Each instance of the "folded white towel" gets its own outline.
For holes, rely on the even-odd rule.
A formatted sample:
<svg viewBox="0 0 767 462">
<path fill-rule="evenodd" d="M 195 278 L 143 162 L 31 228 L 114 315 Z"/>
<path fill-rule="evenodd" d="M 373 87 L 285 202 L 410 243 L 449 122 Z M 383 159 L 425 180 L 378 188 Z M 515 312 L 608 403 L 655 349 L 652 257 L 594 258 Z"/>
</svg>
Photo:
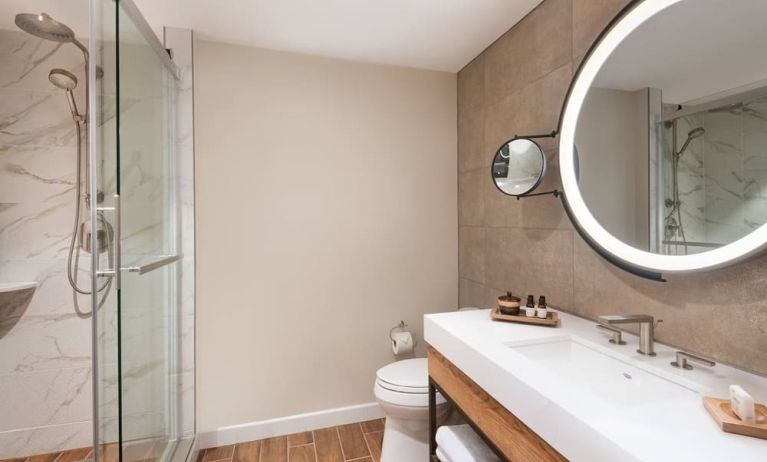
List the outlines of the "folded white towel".
<svg viewBox="0 0 767 462">
<path fill-rule="evenodd" d="M 437 447 L 436 451 L 436 455 L 440 462 L 453 462 L 444 452 L 440 447 Z"/>
<path fill-rule="evenodd" d="M 474 431 L 469 425 L 459 425 L 455 426 L 443 426 L 439 428 L 436 434 L 436 441 L 443 454 L 452 462 L 500 462 L 500 460 L 495 454 Z"/>
</svg>

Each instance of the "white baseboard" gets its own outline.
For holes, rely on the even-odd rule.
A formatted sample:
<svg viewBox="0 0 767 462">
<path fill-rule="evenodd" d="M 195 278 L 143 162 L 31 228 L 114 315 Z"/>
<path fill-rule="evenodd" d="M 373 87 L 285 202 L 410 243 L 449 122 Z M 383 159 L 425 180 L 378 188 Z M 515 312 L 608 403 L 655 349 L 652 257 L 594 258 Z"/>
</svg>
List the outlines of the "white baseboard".
<svg viewBox="0 0 767 462">
<path fill-rule="evenodd" d="M 384 414 L 377 402 L 369 403 L 291 416 L 224 427 L 199 433 L 197 439 L 197 448 L 202 449 L 250 441 L 302 432 L 351 423 L 383 418 Z"/>
</svg>

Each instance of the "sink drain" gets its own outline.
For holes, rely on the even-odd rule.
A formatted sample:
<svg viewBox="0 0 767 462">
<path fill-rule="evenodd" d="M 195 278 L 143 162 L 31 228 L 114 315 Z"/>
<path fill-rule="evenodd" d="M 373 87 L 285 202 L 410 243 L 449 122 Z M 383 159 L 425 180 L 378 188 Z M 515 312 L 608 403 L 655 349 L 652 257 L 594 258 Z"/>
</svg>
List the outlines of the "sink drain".
<svg viewBox="0 0 767 462">
<path fill-rule="evenodd" d="M 622 375 L 625 376 L 623 377 L 629 380 L 632 380 L 633 378 L 629 373 L 625 372 L 624 371 Z"/>
</svg>

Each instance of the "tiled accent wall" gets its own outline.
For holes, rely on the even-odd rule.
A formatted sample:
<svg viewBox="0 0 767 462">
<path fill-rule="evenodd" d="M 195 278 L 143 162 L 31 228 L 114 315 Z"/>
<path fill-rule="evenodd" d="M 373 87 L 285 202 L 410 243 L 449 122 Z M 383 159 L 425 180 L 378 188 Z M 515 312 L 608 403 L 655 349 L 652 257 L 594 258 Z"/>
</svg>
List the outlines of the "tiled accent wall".
<svg viewBox="0 0 767 462">
<path fill-rule="evenodd" d="M 74 217 L 76 157 L 76 134 L 65 94 L 50 83 L 47 77 L 50 68 L 63 68 L 73 72 L 81 82 L 85 80 L 82 55 L 75 47 L 41 40 L 17 30 L 0 30 L 0 282 L 37 281 L 39 285 L 26 310 L 8 332 L 0 338 L 0 459 L 91 445 L 91 351 L 90 320 L 75 313 L 66 271 L 68 244 Z M 81 270 L 80 281 L 86 288 L 89 284 L 89 273 Z M 79 297 L 81 305 L 86 312 L 91 306 L 89 297 Z M 84 253 L 79 266 L 88 269 L 89 259 Z M 78 102 L 84 101 L 82 83 L 76 95 Z"/>
<path fill-rule="evenodd" d="M 509 289 L 522 294 L 545 294 L 552 305 L 592 319 L 606 313 L 648 313 L 664 321 L 655 332 L 658 341 L 767 374 L 767 258 L 762 256 L 726 269 L 691 275 L 669 275 L 667 284 L 640 279 L 611 266 L 594 253 L 575 233 L 558 200 L 548 196 L 518 200 L 500 194 L 492 184 L 489 167 L 494 150 L 512 135 L 545 133 L 554 130 L 572 74 L 593 40 L 628 0 L 546 0 L 459 73 L 459 231 L 460 305 L 491 307 L 497 295 Z M 557 159 L 557 140 L 546 140 L 542 143 L 551 164 L 541 190 L 560 186 Z"/>
</svg>

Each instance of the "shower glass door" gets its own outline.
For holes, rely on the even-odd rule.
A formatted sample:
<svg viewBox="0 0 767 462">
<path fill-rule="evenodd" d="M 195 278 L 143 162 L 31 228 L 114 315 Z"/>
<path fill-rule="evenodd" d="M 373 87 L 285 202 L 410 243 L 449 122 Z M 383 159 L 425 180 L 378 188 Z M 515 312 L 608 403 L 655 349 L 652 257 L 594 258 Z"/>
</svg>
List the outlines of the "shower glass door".
<svg viewBox="0 0 767 462">
<path fill-rule="evenodd" d="M 92 210 L 93 236 L 100 230 L 105 239 L 114 243 L 112 252 L 102 252 L 94 267 L 95 283 L 103 284 L 105 280 L 113 280 L 113 291 L 96 318 L 96 373 L 95 388 L 97 411 L 95 429 L 100 450 L 99 460 L 128 462 L 149 460 L 166 461 L 173 457 L 178 438 L 176 373 L 177 369 L 178 264 L 178 222 L 173 141 L 174 100 L 177 71 L 160 43 L 130 0 L 94 0 L 92 49 L 99 50 L 90 69 L 98 82 L 92 94 L 93 121 L 92 188 L 104 199 Z"/>
</svg>

